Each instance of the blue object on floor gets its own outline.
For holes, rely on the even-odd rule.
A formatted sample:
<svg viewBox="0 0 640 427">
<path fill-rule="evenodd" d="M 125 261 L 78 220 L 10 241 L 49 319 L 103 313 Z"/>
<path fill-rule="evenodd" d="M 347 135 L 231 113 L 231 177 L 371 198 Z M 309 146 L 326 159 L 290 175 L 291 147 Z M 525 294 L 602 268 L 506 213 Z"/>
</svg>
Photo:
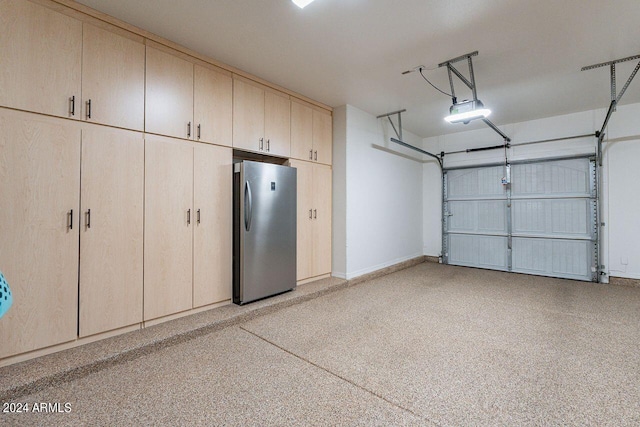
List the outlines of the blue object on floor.
<svg viewBox="0 0 640 427">
<path fill-rule="evenodd" d="M 12 298 L 12 294 L 8 284 L 2 272 L 0 272 L 0 317 L 1 319 L 11 306 L 13 301 Z"/>
</svg>

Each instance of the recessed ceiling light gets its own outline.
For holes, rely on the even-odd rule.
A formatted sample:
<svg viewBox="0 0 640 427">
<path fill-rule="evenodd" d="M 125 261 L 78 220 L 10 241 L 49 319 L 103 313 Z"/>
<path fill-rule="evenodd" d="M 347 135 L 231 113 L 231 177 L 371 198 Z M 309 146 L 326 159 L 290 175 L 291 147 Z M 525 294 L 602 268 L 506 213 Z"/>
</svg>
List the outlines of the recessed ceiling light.
<svg viewBox="0 0 640 427">
<path fill-rule="evenodd" d="M 315 0 L 292 0 L 294 4 L 295 4 L 302 9 L 303 8 Z"/>
</svg>

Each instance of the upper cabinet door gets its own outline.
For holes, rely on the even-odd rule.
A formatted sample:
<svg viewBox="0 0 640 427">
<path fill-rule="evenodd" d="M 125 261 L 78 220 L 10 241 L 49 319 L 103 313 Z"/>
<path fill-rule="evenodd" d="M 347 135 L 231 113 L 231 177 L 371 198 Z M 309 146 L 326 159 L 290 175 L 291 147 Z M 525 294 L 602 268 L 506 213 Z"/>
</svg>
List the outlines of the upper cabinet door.
<svg viewBox="0 0 640 427">
<path fill-rule="evenodd" d="M 228 146 L 232 146 L 232 132 L 233 92 L 233 85 L 231 76 L 199 65 L 194 65 L 194 122 L 195 128 L 194 140 Z"/>
<path fill-rule="evenodd" d="M 313 139 L 314 161 L 325 164 L 330 165 L 332 164 L 332 117 L 330 113 L 326 113 L 315 110 L 313 112 Z"/>
<path fill-rule="evenodd" d="M 85 23 L 83 33 L 82 89 L 83 99 L 83 113 L 82 118 L 88 121 L 140 131 L 144 130 L 145 48 L 143 44 L 126 37 L 118 35 Z"/>
<path fill-rule="evenodd" d="M 264 100 L 264 89 L 250 84 L 238 79 L 234 79 L 233 106 L 233 147 L 253 151 L 261 151 L 266 148 L 264 138 L 264 113 L 265 109 Z"/>
<path fill-rule="evenodd" d="M 193 117 L 193 64 L 186 60 L 147 45 L 146 50 L 146 87 L 145 110 L 145 128 L 146 132 L 181 138 L 192 139 L 194 134 Z"/>
<path fill-rule="evenodd" d="M 264 151 L 272 155 L 286 157 L 290 157 L 290 130 L 291 124 L 290 115 L 291 103 L 288 95 L 274 93 L 266 90 L 264 103 L 265 107 L 265 144 Z"/>
<path fill-rule="evenodd" d="M 292 100 L 291 103 L 291 157 L 304 160 L 313 160 L 313 112 L 312 108 Z"/>
<path fill-rule="evenodd" d="M 0 72 L 0 105 L 63 117 L 80 118 L 82 35 L 82 22 L 28 1 L 0 0 L 0 60 L 2 64 Z"/>
</svg>

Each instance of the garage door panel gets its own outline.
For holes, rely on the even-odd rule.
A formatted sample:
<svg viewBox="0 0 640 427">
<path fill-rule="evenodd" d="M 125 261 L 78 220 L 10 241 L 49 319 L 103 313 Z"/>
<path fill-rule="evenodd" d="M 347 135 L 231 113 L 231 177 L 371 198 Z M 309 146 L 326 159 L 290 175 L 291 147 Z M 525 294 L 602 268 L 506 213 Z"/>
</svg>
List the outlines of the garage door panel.
<svg viewBox="0 0 640 427">
<path fill-rule="evenodd" d="M 591 241 L 581 241 L 557 239 L 519 238 L 513 237 L 512 242 L 512 271 L 516 272 L 540 275 L 570 278 L 582 280 L 591 280 L 592 274 L 591 268 L 592 266 Z"/>
<path fill-rule="evenodd" d="M 494 234 L 499 233 L 506 235 L 507 231 L 506 210 L 506 201 L 500 200 L 482 200 L 478 201 L 454 201 L 448 202 L 448 231 L 460 231 L 486 233 Z"/>
<path fill-rule="evenodd" d="M 492 167 L 452 170 L 447 172 L 448 199 L 465 198 L 471 198 L 475 199 L 486 198 L 506 198 L 506 193 L 504 187 L 501 183 L 501 179 L 504 175 L 504 166 L 496 166 Z"/>
<path fill-rule="evenodd" d="M 457 265 L 487 268 L 501 270 L 507 270 L 507 237 L 458 234 L 449 234 L 449 263 Z"/>
<path fill-rule="evenodd" d="M 512 165 L 511 171 L 512 181 L 512 197 L 526 196 L 581 197 L 579 196 L 589 197 L 591 193 L 590 188 L 590 163 L 588 158 L 552 161 L 541 163 L 529 163 Z"/>
<path fill-rule="evenodd" d="M 592 201 L 588 199 L 531 199 L 527 200 L 512 200 L 512 234 L 517 235 L 525 235 L 574 238 L 591 238 L 592 232 Z"/>
</svg>

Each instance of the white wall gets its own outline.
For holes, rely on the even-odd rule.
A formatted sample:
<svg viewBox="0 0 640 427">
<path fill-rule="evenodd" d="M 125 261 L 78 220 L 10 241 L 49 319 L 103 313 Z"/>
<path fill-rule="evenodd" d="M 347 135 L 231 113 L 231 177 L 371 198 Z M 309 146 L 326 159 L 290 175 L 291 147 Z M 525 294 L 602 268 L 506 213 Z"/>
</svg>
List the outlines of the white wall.
<svg viewBox="0 0 640 427">
<path fill-rule="evenodd" d="M 386 119 L 379 119 L 354 107 L 349 105 L 334 109 L 333 199 L 333 275 L 349 279 L 422 255 L 422 193 L 422 156 L 418 153 L 391 143 L 388 138 L 395 136 Z M 420 147 L 422 140 L 416 136 L 404 131 L 403 140 Z"/>
<path fill-rule="evenodd" d="M 635 278 L 640 277 L 640 103 L 619 107 L 612 117 L 607 130 L 604 149 L 603 182 L 601 193 L 603 204 L 602 220 L 607 224 L 602 230 L 602 263 L 612 276 Z M 602 126 L 607 109 L 595 110 L 513 124 L 500 127 L 515 143 L 593 133 Z M 433 163 L 425 163 L 423 167 L 423 200 L 424 222 L 423 231 L 424 255 L 439 256 L 441 249 L 441 181 L 439 168 Z M 514 147 L 506 152 L 510 160 L 545 158 L 595 152 L 595 137 L 586 137 L 578 139 Z M 502 144 L 501 137 L 490 129 L 485 129 L 463 132 L 425 139 L 423 143 L 426 150 L 437 153 Z M 445 167 L 500 162 L 504 161 L 504 150 L 492 150 L 483 152 L 445 156 Z"/>
</svg>

